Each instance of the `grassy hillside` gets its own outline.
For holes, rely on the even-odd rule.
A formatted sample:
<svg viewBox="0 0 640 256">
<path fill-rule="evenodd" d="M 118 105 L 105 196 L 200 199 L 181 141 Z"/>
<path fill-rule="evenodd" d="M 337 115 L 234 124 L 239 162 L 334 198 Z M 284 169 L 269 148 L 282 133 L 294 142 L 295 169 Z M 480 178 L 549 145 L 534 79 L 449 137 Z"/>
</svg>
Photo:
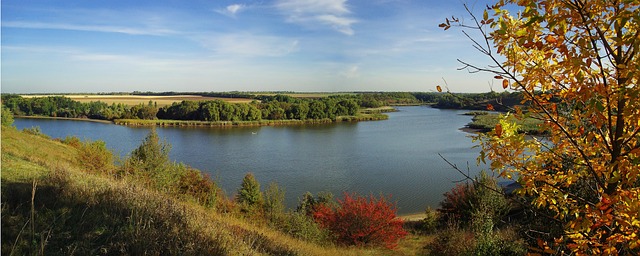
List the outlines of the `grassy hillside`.
<svg viewBox="0 0 640 256">
<path fill-rule="evenodd" d="M 2 126 L 2 141 L 2 255 L 29 255 L 36 254 L 59 255 L 120 255 L 124 254 L 177 255 L 414 255 L 421 252 L 429 237 L 412 235 L 404 239 L 396 250 L 376 248 L 364 248 L 342 247 L 329 244 L 320 245 L 291 237 L 249 217 L 215 211 L 188 200 L 179 200 L 174 196 L 145 186 L 133 179 L 119 178 L 89 171 L 85 162 L 79 160 L 82 152 L 77 148 L 39 135 Z"/>
</svg>

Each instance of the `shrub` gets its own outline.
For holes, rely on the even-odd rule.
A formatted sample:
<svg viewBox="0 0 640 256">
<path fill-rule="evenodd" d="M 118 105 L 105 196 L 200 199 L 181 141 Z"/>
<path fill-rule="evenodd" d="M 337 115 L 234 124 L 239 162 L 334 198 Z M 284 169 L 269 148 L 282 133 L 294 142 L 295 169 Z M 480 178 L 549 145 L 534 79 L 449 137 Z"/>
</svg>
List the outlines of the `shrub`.
<svg viewBox="0 0 640 256">
<path fill-rule="evenodd" d="M 72 136 L 68 136 L 61 140 L 62 144 L 63 143 L 70 146 L 78 149 L 82 146 L 82 142 L 78 137 Z"/>
<path fill-rule="evenodd" d="M 179 194 L 189 196 L 196 200 L 199 204 L 210 207 L 215 206 L 217 201 L 218 191 L 219 190 L 215 183 L 213 182 L 207 174 L 203 175 L 200 171 L 188 168 L 179 178 L 177 184 Z"/>
<path fill-rule="evenodd" d="M 39 126 L 33 126 L 35 127 L 28 128 L 24 128 L 23 131 L 25 133 L 38 136 L 49 139 L 49 138 L 46 134 L 42 133 L 42 132 Z"/>
<path fill-rule="evenodd" d="M 468 183 L 463 184 L 459 182 L 451 191 L 444 193 L 445 199 L 440 203 L 441 223 L 454 222 L 458 222 L 464 226 L 471 225 L 478 230 L 483 229 L 485 232 L 493 229 L 493 223 L 496 223 L 508 211 L 509 207 L 507 200 L 504 196 L 501 189 L 494 178 L 490 177 L 482 170 L 479 177 L 470 184 Z"/>
<path fill-rule="evenodd" d="M 522 240 L 518 240 L 516 235 L 509 230 L 485 235 L 480 235 L 465 229 L 460 229 L 457 225 L 452 224 L 437 233 L 433 241 L 428 245 L 429 255 L 494 255 L 525 255 L 527 252 L 525 244 Z"/>
<path fill-rule="evenodd" d="M 299 204 L 296 209 L 296 212 L 302 213 L 308 216 L 312 216 L 315 208 L 320 205 L 325 205 L 329 207 L 336 207 L 337 205 L 334 199 L 334 195 L 330 192 L 319 192 L 315 198 L 311 192 L 306 192 L 300 200 Z"/>
<path fill-rule="evenodd" d="M 441 222 L 446 223 L 452 221 L 459 221 L 465 223 L 469 222 L 470 216 L 471 203 L 470 201 L 471 195 L 473 192 L 473 186 L 467 183 L 458 183 L 449 191 L 444 193 L 444 199 L 440 203 L 440 207 L 438 210 L 441 216 Z"/>
<path fill-rule="evenodd" d="M 422 220 L 421 225 L 421 230 L 428 233 L 434 232 L 437 229 L 438 225 L 439 217 L 439 213 L 435 210 L 430 207 L 428 207 L 425 211 L 425 218 Z"/>
<path fill-rule="evenodd" d="M 293 237 L 318 244 L 322 245 L 329 244 L 332 240 L 330 231 L 322 228 L 314 220 L 311 216 L 308 216 L 298 212 L 289 212 L 282 215 L 282 217 L 276 222 L 272 222 L 272 226 Z"/>
<path fill-rule="evenodd" d="M 430 251 L 429 255 L 441 255 L 445 256 L 454 255 L 468 255 L 473 250 L 475 242 L 475 237 L 471 232 L 460 229 L 457 225 L 453 224 L 442 230 L 438 232 L 433 241 L 428 247 Z"/>
<path fill-rule="evenodd" d="M 314 210 L 313 216 L 320 226 L 329 230 L 335 235 L 339 244 L 360 246 L 365 245 L 383 245 L 388 248 L 393 248 L 397 245 L 397 241 L 408 234 L 403 228 L 403 221 L 395 216 L 396 209 L 394 204 L 389 203 L 385 197 L 376 198 L 372 195 L 368 198 L 345 193 L 344 199 L 338 201 L 339 205 L 336 209 L 323 204 L 318 205 Z"/>
<path fill-rule="evenodd" d="M 113 174 L 115 167 L 113 163 L 113 153 L 106 147 L 106 143 L 103 141 L 98 140 L 98 141 L 87 142 L 81 143 L 79 148 L 78 155 L 78 161 L 82 164 L 86 171 L 97 173 Z"/>
</svg>

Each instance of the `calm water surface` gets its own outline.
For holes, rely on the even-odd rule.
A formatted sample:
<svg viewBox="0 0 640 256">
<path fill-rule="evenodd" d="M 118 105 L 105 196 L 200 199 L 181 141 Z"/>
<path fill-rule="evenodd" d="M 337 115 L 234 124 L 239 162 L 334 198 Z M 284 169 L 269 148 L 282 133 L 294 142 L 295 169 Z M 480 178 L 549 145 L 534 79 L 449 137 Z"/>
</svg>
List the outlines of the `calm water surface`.
<svg viewBox="0 0 640 256">
<path fill-rule="evenodd" d="M 475 174 L 481 168 L 474 165 L 479 149 L 472 149 L 473 144 L 467 133 L 458 130 L 470 121 L 470 117 L 461 115 L 466 111 L 442 110 L 425 107 L 399 107 L 400 112 L 389 113 L 389 120 L 381 121 L 319 125 L 233 128 L 157 128 L 158 135 L 173 146 L 169 156 L 172 160 L 184 163 L 208 173 L 217 180 L 229 196 L 235 193 L 247 171 L 254 173 L 264 189 L 271 182 L 276 182 L 286 190 L 286 204 L 294 208 L 303 192 L 329 191 L 340 197 L 343 191 L 391 195 L 393 200 L 397 201 L 399 214 L 422 212 L 427 206 L 436 207 L 444 192 L 448 191 L 461 176 L 439 157 L 438 153 L 465 169 L 470 164 L 471 174 Z M 151 128 L 134 128 L 107 124 L 78 121 L 30 119 L 16 119 L 15 124 L 18 129 L 39 126 L 43 133 L 55 138 L 62 138 L 71 135 L 84 139 L 102 140 L 119 155 L 125 156 L 139 145 Z"/>
</svg>

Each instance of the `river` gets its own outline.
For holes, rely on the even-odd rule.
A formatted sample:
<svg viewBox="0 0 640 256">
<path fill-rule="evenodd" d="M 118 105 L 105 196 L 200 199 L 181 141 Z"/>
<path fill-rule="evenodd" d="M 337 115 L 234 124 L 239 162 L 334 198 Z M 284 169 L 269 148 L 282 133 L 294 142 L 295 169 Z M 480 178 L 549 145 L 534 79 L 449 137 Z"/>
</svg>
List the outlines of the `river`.
<svg viewBox="0 0 640 256">
<path fill-rule="evenodd" d="M 466 111 L 433 109 L 429 107 L 398 107 L 398 112 L 388 113 L 390 119 L 381 121 L 311 125 L 219 128 L 201 127 L 196 128 L 172 127 L 157 127 L 158 135 L 172 145 L 170 157 L 173 161 L 182 162 L 210 174 L 228 194 L 233 196 L 246 172 L 253 172 L 264 190 L 270 182 L 275 182 L 286 191 L 286 205 L 292 208 L 296 206 L 299 198 L 307 191 L 314 193 L 328 191 L 339 197 L 346 191 L 363 194 L 390 195 L 397 204 L 399 214 L 422 213 L 427 206 L 437 207 L 443 193 L 449 190 L 462 176 L 445 163 L 438 154 L 466 170 L 468 163 L 472 176 L 480 170 L 475 164 L 479 149 L 474 148 L 468 133 L 458 130 L 470 121 L 470 116 L 460 115 Z M 139 145 L 151 128 L 138 128 L 91 122 L 43 119 L 16 119 L 14 125 L 19 129 L 39 126 L 42 132 L 54 138 L 63 138 L 70 135 L 89 140 L 102 140 L 118 155 L 124 157 Z"/>
</svg>

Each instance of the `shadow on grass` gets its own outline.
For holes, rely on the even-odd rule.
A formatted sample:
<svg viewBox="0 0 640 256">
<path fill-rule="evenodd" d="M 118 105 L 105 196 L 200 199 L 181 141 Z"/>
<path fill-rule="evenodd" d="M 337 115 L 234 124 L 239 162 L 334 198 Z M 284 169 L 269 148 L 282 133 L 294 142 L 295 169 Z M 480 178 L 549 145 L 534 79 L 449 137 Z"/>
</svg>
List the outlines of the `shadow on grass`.
<svg viewBox="0 0 640 256">
<path fill-rule="evenodd" d="M 32 202 L 33 183 L 2 182 L 2 255 L 31 255 L 35 254 L 56 255 L 140 255 L 144 254 L 157 255 L 226 255 L 225 245 L 211 237 L 206 237 L 196 232 L 189 232 L 183 213 L 177 206 L 169 204 L 165 205 L 159 204 L 153 200 L 129 200 L 129 192 L 109 189 L 93 194 L 72 188 L 63 182 L 53 183 L 45 181 L 40 185 L 36 184 L 35 195 Z"/>
</svg>

